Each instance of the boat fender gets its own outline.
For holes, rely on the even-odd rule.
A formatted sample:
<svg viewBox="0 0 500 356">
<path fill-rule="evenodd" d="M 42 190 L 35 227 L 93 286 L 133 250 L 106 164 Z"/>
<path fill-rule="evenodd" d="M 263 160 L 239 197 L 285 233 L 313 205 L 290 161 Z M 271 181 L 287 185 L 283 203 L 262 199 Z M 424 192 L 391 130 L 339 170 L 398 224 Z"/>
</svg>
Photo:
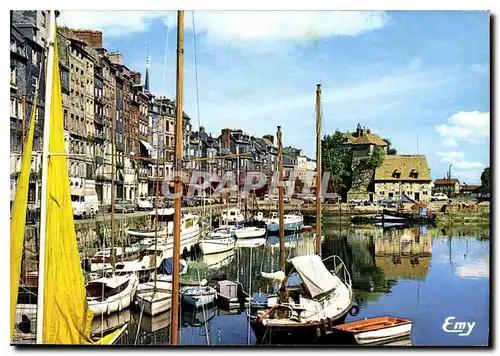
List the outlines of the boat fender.
<svg viewBox="0 0 500 356">
<path fill-rule="evenodd" d="M 321 331 L 319 327 L 316 327 L 316 336 L 317 338 L 321 337 Z"/>
<path fill-rule="evenodd" d="M 359 306 L 355 305 L 353 305 L 349 311 L 349 314 L 354 317 L 358 315 L 360 310 Z"/>
</svg>

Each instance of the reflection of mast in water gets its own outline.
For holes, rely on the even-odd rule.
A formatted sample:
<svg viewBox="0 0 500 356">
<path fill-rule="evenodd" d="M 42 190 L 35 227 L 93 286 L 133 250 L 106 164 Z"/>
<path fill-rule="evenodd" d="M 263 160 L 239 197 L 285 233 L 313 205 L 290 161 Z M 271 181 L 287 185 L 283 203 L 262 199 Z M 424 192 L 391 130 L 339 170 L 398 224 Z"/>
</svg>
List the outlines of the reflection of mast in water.
<svg viewBox="0 0 500 356">
<path fill-rule="evenodd" d="M 452 239 L 451 234 L 449 237 L 448 235 L 448 239 L 449 255 L 449 260 L 450 266 L 453 266 L 452 262 L 451 253 L 451 243 Z"/>
</svg>

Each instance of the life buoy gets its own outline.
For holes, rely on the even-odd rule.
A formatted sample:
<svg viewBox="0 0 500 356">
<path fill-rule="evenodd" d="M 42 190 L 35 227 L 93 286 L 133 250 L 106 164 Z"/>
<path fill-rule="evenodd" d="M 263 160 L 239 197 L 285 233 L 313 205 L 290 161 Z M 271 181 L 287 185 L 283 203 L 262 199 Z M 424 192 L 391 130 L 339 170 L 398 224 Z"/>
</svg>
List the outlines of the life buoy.
<svg viewBox="0 0 500 356">
<path fill-rule="evenodd" d="M 353 305 L 349 311 L 349 314 L 354 317 L 358 315 L 360 310 L 360 309 L 357 305 Z"/>
</svg>

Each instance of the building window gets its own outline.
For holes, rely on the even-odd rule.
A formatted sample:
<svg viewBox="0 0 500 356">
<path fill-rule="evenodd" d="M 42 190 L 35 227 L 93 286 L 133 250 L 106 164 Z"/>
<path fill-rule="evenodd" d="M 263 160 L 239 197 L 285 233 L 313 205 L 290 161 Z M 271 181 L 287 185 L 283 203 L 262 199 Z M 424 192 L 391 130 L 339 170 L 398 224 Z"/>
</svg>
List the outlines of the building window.
<svg viewBox="0 0 500 356">
<path fill-rule="evenodd" d="M 12 69 L 11 67 L 11 74 L 10 81 L 11 85 L 16 86 L 17 86 L 17 67 L 13 67 Z"/>
<path fill-rule="evenodd" d="M 45 29 L 47 22 L 46 14 L 43 10 L 41 13 L 42 17 L 42 27 L 44 27 Z"/>
<path fill-rule="evenodd" d="M 37 79 L 34 75 L 33 77 L 33 81 L 32 84 L 36 91 L 37 87 Z"/>
<path fill-rule="evenodd" d="M 17 100 L 15 98 L 11 98 L 11 117 L 17 118 L 18 116 L 18 109 Z"/>
<path fill-rule="evenodd" d="M 427 195 L 427 191 L 423 191 L 422 193 L 423 195 Z"/>
</svg>

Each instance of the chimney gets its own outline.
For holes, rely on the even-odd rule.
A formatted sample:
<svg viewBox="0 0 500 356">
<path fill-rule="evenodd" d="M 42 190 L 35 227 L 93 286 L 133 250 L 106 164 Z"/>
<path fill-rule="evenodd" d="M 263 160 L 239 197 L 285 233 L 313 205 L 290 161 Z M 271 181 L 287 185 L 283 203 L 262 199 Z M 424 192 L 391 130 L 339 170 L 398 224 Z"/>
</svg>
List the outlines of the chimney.
<svg viewBox="0 0 500 356">
<path fill-rule="evenodd" d="M 359 122 L 356 129 L 356 132 L 355 137 L 361 137 L 363 133 L 363 131 Z"/>
<path fill-rule="evenodd" d="M 123 65 L 123 57 L 121 53 L 119 52 L 114 52 L 106 54 L 108 58 L 113 64 L 122 65 Z"/>
<path fill-rule="evenodd" d="M 230 149 L 230 134 L 229 131 L 231 130 L 226 128 L 221 130 L 221 142 L 224 148 L 229 149 Z"/>
<path fill-rule="evenodd" d="M 263 138 L 269 140 L 271 143 L 272 144 L 274 145 L 274 136 L 272 135 L 264 135 Z"/>
<path fill-rule="evenodd" d="M 199 129 L 200 133 L 204 133 L 205 131 L 205 130 L 204 126 L 200 126 Z"/>
<path fill-rule="evenodd" d="M 370 134 L 371 132 L 370 128 L 369 130 L 368 128 L 366 131 L 367 134 Z"/>
<path fill-rule="evenodd" d="M 133 75 L 134 84 L 139 85 L 141 84 L 141 73 L 139 72 L 134 72 Z"/>
<path fill-rule="evenodd" d="M 97 30 L 73 30 L 71 31 L 84 42 L 91 47 L 96 48 L 102 48 L 102 32 Z"/>
</svg>

